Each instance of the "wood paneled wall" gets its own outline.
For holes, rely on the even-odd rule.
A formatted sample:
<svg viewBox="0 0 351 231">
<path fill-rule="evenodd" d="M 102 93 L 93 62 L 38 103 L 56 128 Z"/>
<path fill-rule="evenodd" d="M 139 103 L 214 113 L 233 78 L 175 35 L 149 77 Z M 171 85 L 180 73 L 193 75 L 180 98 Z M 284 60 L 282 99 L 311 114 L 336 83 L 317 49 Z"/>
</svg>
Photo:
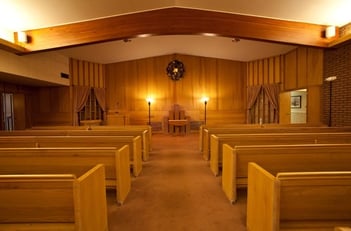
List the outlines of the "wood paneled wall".
<svg viewBox="0 0 351 231">
<path fill-rule="evenodd" d="M 105 87 L 104 74 L 104 66 L 105 65 L 86 61 L 71 59 L 70 62 L 71 84 L 71 85 L 76 86 L 87 86 L 94 87 L 103 88 Z"/>
<path fill-rule="evenodd" d="M 36 90 L 32 95 L 32 114 L 33 126 L 48 125 L 72 125 L 72 100 L 69 87 L 41 87 Z"/>
<path fill-rule="evenodd" d="M 72 125 L 73 121 L 73 103 L 72 87 L 40 87 L 33 95 L 33 117 L 33 125 Z M 103 64 L 99 64 L 86 61 L 71 59 L 70 62 L 70 86 L 86 86 L 103 88 L 105 87 L 104 66 Z"/>
<path fill-rule="evenodd" d="M 323 49 L 310 47 L 299 47 L 285 54 L 273 57 L 248 62 L 247 67 L 247 85 L 252 86 L 262 84 L 281 83 L 281 93 L 299 89 L 307 89 L 308 93 L 307 112 L 307 123 L 321 123 L 321 89 L 323 82 Z M 286 103 L 290 104 L 290 102 L 279 102 L 282 103 Z"/>
<path fill-rule="evenodd" d="M 247 63 L 247 86 L 252 86 L 266 84 L 281 83 L 283 78 L 284 57 L 285 56 L 282 55 L 278 56 L 268 58 L 252 61 Z"/>
<path fill-rule="evenodd" d="M 151 118 L 152 122 L 162 122 L 174 104 L 179 104 L 194 121 L 204 120 L 204 105 L 200 98 L 207 95 L 209 99 L 207 106 L 207 124 L 230 123 L 243 123 L 245 119 L 246 91 L 246 64 L 242 62 L 231 61 L 211 58 L 174 54 L 170 55 L 117 63 L 106 65 L 106 94 L 107 108 L 111 111 L 115 111 L 129 115 L 131 124 L 146 124 L 148 120 L 148 106 L 146 100 L 147 97 L 151 97 L 155 100 L 151 107 Z M 169 62 L 176 59 L 184 63 L 185 67 L 185 77 L 178 81 L 173 81 L 166 75 L 166 68 Z"/>
</svg>

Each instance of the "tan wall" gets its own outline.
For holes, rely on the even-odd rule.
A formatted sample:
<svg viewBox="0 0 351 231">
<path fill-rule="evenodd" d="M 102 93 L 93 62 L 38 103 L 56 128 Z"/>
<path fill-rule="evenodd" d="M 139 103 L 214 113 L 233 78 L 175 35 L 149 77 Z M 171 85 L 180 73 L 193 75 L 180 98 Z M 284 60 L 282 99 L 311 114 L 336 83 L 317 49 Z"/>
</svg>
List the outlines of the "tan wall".
<svg viewBox="0 0 351 231">
<path fill-rule="evenodd" d="M 130 123 L 135 124 L 146 124 L 148 120 L 148 106 L 146 100 L 148 96 L 153 97 L 155 101 L 151 106 L 151 122 L 161 122 L 174 104 L 178 104 L 185 109 L 186 113 L 194 121 L 204 120 L 204 104 L 199 100 L 204 96 L 209 96 L 209 101 L 207 107 L 207 124 L 222 123 L 243 123 L 245 119 L 246 91 L 246 64 L 242 62 L 231 61 L 218 59 L 183 55 L 168 55 L 163 56 L 106 65 L 106 76 L 107 108 L 111 111 L 117 111 L 120 113 L 128 115 Z M 184 63 L 186 71 L 183 79 L 177 81 L 173 81 L 166 75 L 166 68 L 169 62 L 176 59 Z"/>
<path fill-rule="evenodd" d="M 22 76 L 26 77 L 31 79 L 44 81 L 59 85 L 69 86 L 69 80 L 61 77 L 61 73 L 69 73 L 69 59 L 61 55 L 53 53 L 40 53 L 28 55 L 20 56 L 7 52 L 0 50 L 0 68 L 1 72 Z"/>
</svg>

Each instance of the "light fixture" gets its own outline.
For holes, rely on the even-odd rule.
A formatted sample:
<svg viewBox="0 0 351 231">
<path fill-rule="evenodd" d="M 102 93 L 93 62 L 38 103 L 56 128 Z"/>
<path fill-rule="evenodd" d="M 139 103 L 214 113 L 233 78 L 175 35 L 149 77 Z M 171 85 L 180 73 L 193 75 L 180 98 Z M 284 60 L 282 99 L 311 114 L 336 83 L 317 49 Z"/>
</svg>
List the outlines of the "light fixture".
<svg viewBox="0 0 351 231">
<path fill-rule="evenodd" d="M 154 102 L 153 98 L 149 97 L 147 97 L 146 100 L 148 104 L 148 125 L 151 125 L 151 103 L 152 103 Z"/>
<path fill-rule="evenodd" d="M 326 82 L 329 82 L 329 119 L 328 126 L 331 127 L 332 123 L 332 82 L 338 78 L 335 76 L 330 76 L 325 79 Z"/>
<path fill-rule="evenodd" d="M 204 96 L 204 98 L 203 96 L 201 100 L 204 104 L 204 123 L 206 126 L 206 119 L 207 121 L 206 114 L 207 104 L 209 100 L 210 99 L 206 96 Z"/>
<path fill-rule="evenodd" d="M 17 35 L 17 41 L 21 43 L 28 43 L 28 37 L 26 33 L 27 32 L 21 31 L 17 32 L 15 32 Z"/>
<path fill-rule="evenodd" d="M 334 26 L 328 26 L 325 31 L 325 37 L 327 38 L 331 38 L 336 36 L 336 27 Z"/>
</svg>

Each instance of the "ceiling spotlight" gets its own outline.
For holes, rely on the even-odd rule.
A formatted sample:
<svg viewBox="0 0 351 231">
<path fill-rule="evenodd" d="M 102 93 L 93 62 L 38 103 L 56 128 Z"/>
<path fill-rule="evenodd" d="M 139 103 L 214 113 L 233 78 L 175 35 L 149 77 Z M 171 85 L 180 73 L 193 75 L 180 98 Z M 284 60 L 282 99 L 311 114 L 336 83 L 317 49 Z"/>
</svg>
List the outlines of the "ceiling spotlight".
<svg viewBox="0 0 351 231">
<path fill-rule="evenodd" d="M 236 43 L 240 41 L 240 38 L 234 38 L 233 37 L 232 42 Z"/>
</svg>

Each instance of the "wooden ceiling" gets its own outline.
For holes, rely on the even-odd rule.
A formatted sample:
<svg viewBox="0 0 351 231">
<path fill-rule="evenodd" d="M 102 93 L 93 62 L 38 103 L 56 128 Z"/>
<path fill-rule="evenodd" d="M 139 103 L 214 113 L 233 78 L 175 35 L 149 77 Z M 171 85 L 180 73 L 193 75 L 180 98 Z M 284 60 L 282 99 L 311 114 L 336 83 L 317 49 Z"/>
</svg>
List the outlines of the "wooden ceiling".
<svg viewBox="0 0 351 231">
<path fill-rule="evenodd" d="M 88 21 L 26 31 L 28 42 L 24 44 L 15 39 L 15 44 L 11 44 L 3 40 L 1 43 L 1 47 L 18 54 L 22 54 L 64 48 L 110 41 L 127 39 L 144 36 L 167 35 L 214 35 L 235 38 L 239 38 L 263 41 L 300 45 L 304 45 L 320 47 L 328 47 L 332 44 L 337 44 L 339 39 L 338 35 L 332 38 L 326 38 L 325 31 L 327 26 L 308 23 L 297 22 L 242 15 L 204 10 L 171 7 L 167 8 L 123 15 Z"/>
</svg>

